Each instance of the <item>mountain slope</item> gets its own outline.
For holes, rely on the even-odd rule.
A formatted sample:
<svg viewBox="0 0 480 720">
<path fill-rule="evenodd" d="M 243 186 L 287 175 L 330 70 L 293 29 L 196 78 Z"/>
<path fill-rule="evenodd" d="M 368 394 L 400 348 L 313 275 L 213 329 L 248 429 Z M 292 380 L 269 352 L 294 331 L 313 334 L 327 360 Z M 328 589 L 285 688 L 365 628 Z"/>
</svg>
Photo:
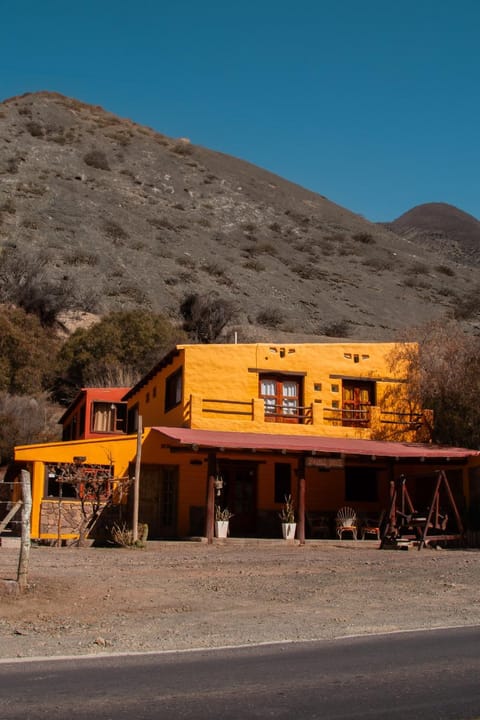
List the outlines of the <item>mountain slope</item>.
<svg viewBox="0 0 480 720">
<path fill-rule="evenodd" d="M 468 263 L 480 264 L 480 221 L 471 215 L 447 203 L 427 203 L 415 207 L 405 213 L 387 226 L 398 234 L 435 250 L 440 250 L 452 259 Z"/>
<path fill-rule="evenodd" d="M 320 196 L 241 160 L 191 144 L 187 139 L 172 139 L 95 107 L 53 93 L 43 92 L 10 99 L 0 104 L 0 246 L 14 245 L 25 252 L 49 254 L 49 272 L 59 283 L 71 275 L 82 290 L 82 308 L 98 313 L 121 308 L 150 307 L 179 320 L 179 306 L 186 293 L 196 292 L 221 297 L 236 304 L 236 326 L 241 341 L 275 336 L 297 338 L 303 335 L 346 335 L 359 339 L 387 339 L 402 327 L 447 314 L 472 284 L 473 272 L 469 266 L 451 262 L 442 248 L 427 247 L 362 218 Z"/>
</svg>

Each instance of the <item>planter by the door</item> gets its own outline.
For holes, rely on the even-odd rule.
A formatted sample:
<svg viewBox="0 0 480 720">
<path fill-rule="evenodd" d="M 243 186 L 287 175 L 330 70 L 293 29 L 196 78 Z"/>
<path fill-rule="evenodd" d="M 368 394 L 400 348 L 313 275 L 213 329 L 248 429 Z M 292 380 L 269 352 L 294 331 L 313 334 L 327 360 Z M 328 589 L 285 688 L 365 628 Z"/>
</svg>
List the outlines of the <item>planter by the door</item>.
<svg viewBox="0 0 480 720">
<path fill-rule="evenodd" d="M 227 538 L 228 535 L 229 521 L 215 521 L 215 534 L 217 538 Z"/>
<path fill-rule="evenodd" d="M 295 537 L 296 527 L 296 523 L 282 523 L 282 534 L 284 539 L 294 539 Z"/>
</svg>

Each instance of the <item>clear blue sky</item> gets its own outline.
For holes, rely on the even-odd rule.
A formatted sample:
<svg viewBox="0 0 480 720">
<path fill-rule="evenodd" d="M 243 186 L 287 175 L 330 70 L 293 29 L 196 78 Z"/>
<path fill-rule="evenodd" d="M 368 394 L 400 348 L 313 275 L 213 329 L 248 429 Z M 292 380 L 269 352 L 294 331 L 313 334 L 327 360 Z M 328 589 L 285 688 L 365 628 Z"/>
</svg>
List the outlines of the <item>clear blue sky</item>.
<svg viewBox="0 0 480 720">
<path fill-rule="evenodd" d="M 391 220 L 416 204 L 434 201 L 450 202 L 480 219 L 480 0 L 168 0 L 78 0 L 0 0 L 1 33 L 0 54 L 0 100 L 29 91 L 52 90 L 91 103 L 172 136 L 188 136 L 192 142 L 246 159 L 317 192 L 371 220 Z"/>
</svg>

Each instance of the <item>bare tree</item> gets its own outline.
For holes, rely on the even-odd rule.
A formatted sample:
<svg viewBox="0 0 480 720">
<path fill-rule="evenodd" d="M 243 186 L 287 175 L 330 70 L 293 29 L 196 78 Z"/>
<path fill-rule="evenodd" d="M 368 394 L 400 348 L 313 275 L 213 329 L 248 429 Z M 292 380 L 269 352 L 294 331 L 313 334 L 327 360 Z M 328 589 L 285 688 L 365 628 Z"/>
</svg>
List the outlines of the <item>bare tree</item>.
<svg viewBox="0 0 480 720">
<path fill-rule="evenodd" d="M 9 462 L 13 457 L 13 450 L 16 445 L 38 442 L 47 442 L 59 439 L 60 435 L 60 429 L 58 422 L 62 409 L 57 405 L 52 404 L 46 395 L 35 397 L 16 395 L 12 395 L 8 393 L 0 393 L 0 462 Z"/>
<path fill-rule="evenodd" d="M 124 499 L 131 481 L 129 477 L 113 477 L 112 466 L 74 464 L 68 463 L 55 466 L 49 469 L 55 474 L 56 480 L 60 485 L 67 484 L 73 487 L 76 497 L 80 502 L 81 518 L 78 545 L 83 546 L 89 534 L 97 524 L 102 513 L 114 504 L 120 505 Z M 59 516 L 59 528 L 60 526 L 60 514 Z"/>
<path fill-rule="evenodd" d="M 403 374 L 406 384 L 407 401 L 416 407 L 429 408 L 433 411 L 433 419 L 430 429 L 430 439 L 436 443 L 476 448 L 480 446 L 480 404 L 478 400 L 480 393 L 480 338 L 464 333 L 460 325 L 454 322 L 444 322 L 436 321 L 410 330 L 408 334 L 410 343 L 402 343 L 397 346 L 391 358 L 392 369 Z"/>
<path fill-rule="evenodd" d="M 11 302 L 28 312 L 37 315 L 43 325 L 53 325 L 61 312 L 76 306 L 78 302 L 76 287 L 72 278 L 65 275 L 60 281 L 56 281 L 50 277 L 49 270 L 52 260 L 46 254 L 34 253 L 29 255 L 14 247 L 4 249 L 0 257 L 0 302 Z"/>
<path fill-rule="evenodd" d="M 220 336 L 226 325 L 233 319 L 235 312 L 233 305 L 230 301 L 217 297 L 212 297 L 202 296 L 194 293 L 186 296 L 183 301 L 180 307 L 180 311 L 184 319 L 184 330 L 188 332 L 191 338 L 203 343 L 214 343 Z"/>
</svg>

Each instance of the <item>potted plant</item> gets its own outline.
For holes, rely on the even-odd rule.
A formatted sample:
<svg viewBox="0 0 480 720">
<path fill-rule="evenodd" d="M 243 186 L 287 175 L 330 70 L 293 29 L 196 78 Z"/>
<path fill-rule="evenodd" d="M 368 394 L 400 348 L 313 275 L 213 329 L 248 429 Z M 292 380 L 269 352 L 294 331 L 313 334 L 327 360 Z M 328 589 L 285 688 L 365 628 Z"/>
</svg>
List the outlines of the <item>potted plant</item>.
<svg viewBox="0 0 480 720">
<path fill-rule="evenodd" d="M 285 501 L 279 514 L 282 524 L 282 534 L 284 539 L 294 539 L 296 530 L 295 511 L 291 495 L 285 497 Z"/>
<path fill-rule="evenodd" d="M 215 534 L 217 538 L 225 538 L 228 536 L 229 526 L 229 521 L 233 514 L 226 508 L 222 509 L 219 505 L 215 505 Z"/>
</svg>

